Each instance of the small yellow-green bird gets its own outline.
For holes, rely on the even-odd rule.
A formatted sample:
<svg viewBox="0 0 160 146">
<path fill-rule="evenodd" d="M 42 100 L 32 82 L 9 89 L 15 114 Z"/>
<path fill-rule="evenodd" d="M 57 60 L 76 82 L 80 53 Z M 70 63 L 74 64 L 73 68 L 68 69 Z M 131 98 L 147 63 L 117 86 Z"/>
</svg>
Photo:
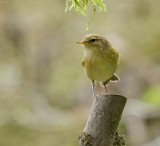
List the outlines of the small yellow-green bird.
<svg viewBox="0 0 160 146">
<path fill-rule="evenodd" d="M 83 66 L 86 73 L 86 74 L 91 81 L 92 85 L 93 97 L 95 97 L 95 90 L 94 92 L 95 81 L 101 82 L 100 83 L 101 85 L 105 87 L 107 93 L 107 87 L 106 87 L 110 80 L 111 81 L 118 81 L 119 79 L 119 78 L 115 73 L 117 69 L 119 62 L 119 54 L 111 45 L 107 40 L 106 38 L 100 35 L 94 34 L 89 34 L 85 35 L 82 41 L 76 43 L 82 44 L 84 47 L 84 58 L 83 56 L 82 66 Z"/>
</svg>

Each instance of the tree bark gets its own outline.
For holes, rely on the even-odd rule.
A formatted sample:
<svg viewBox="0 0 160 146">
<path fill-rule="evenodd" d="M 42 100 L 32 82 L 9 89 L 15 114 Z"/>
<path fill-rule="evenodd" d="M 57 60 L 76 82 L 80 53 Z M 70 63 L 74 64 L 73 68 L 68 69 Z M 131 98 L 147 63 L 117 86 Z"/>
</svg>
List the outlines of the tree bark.
<svg viewBox="0 0 160 146">
<path fill-rule="evenodd" d="M 102 146 L 125 145 L 125 143 L 122 137 L 121 136 L 117 137 L 118 133 L 116 132 L 125 104 L 127 100 L 126 97 L 124 97 L 120 95 L 115 95 L 112 94 L 108 95 L 99 95 L 94 98 L 91 111 L 87 122 L 83 132 L 79 138 L 79 146 Z M 117 143 L 121 141 L 122 139 L 122 143 L 120 144 Z M 116 141 L 117 140 L 118 138 L 118 141 Z"/>
</svg>

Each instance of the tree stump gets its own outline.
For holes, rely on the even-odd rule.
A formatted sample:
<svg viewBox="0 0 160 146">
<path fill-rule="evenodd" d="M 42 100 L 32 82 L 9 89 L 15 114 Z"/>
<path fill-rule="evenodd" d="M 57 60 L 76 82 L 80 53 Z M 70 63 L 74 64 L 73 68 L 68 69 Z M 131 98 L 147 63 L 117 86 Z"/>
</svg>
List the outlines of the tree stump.
<svg viewBox="0 0 160 146">
<path fill-rule="evenodd" d="M 83 132 L 79 138 L 79 146 L 120 146 L 125 145 L 125 140 L 124 142 L 123 137 L 119 136 L 116 130 L 117 130 L 118 125 L 121 118 L 121 117 L 127 98 L 120 95 L 115 95 L 112 94 L 108 95 L 98 95 L 94 98 L 90 114 L 87 122 Z"/>
</svg>

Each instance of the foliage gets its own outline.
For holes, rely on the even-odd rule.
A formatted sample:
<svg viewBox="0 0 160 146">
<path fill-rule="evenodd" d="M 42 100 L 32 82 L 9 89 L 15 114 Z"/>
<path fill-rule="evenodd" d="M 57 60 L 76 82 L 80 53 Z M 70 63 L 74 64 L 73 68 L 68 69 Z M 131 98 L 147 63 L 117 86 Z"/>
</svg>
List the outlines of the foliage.
<svg viewBox="0 0 160 146">
<path fill-rule="evenodd" d="M 78 12 L 84 15 L 86 15 L 86 12 L 89 1 L 87 0 L 66 0 L 66 10 L 64 11 L 71 10 L 73 8 Z M 106 6 L 106 4 L 102 1 L 104 0 L 90 0 L 91 5 L 93 9 L 94 14 L 96 11 L 96 5 L 98 6 L 100 11 L 102 10 L 107 11 Z"/>
<path fill-rule="evenodd" d="M 66 7 L 65 11 L 66 11 L 70 10 L 69 11 L 73 8 L 79 13 L 85 16 L 87 15 L 87 7 L 90 2 L 92 9 L 92 15 L 88 23 L 88 27 L 91 22 L 95 14 L 97 9 L 96 6 L 98 6 L 99 10 L 102 11 L 102 10 L 106 12 L 107 12 L 106 5 L 103 1 L 104 0 L 66 0 Z"/>
<path fill-rule="evenodd" d="M 146 92 L 143 97 L 144 101 L 149 104 L 154 106 L 158 106 L 159 108 L 160 102 L 160 97 L 159 99 L 160 91 L 160 86 L 154 86 L 152 87 L 148 90 Z"/>
</svg>

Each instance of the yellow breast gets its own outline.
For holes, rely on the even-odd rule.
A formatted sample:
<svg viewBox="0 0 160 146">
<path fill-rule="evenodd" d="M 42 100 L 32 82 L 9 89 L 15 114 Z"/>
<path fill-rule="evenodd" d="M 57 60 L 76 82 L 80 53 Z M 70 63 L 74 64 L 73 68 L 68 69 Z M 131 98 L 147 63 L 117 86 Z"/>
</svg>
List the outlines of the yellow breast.
<svg viewBox="0 0 160 146">
<path fill-rule="evenodd" d="M 115 53 L 113 52 L 115 51 L 101 55 L 101 54 L 86 53 L 84 56 L 84 58 L 82 64 L 84 68 L 86 73 L 90 80 L 102 81 L 106 81 L 106 80 L 111 78 L 115 72 L 117 68 L 118 65 L 119 55 Z"/>
</svg>

